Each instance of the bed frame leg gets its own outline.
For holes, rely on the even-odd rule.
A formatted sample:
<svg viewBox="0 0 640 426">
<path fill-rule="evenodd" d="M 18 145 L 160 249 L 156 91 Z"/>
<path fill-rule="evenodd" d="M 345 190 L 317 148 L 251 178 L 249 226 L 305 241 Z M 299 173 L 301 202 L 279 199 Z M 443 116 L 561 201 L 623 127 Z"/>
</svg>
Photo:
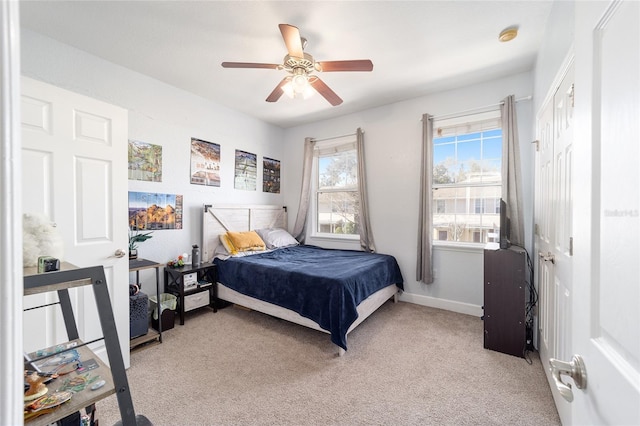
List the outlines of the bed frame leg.
<svg viewBox="0 0 640 426">
<path fill-rule="evenodd" d="M 338 346 L 338 356 L 341 357 L 345 354 L 346 351 L 341 347 Z"/>
<path fill-rule="evenodd" d="M 393 301 L 394 303 L 398 303 L 398 298 L 399 298 L 398 294 L 399 294 L 397 291 L 395 294 L 394 292 Z"/>
</svg>

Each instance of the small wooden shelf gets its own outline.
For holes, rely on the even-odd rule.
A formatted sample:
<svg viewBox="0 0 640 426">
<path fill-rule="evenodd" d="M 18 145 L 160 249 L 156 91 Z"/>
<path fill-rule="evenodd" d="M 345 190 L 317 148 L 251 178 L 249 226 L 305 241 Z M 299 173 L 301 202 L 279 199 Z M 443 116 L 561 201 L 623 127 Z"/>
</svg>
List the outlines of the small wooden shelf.
<svg viewBox="0 0 640 426">
<path fill-rule="evenodd" d="M 79 268 L 67 263 L 62 263 L 61 270 L 38 274 L 36 268 L 25 268 L 23 274 L 25 295 L 52 292 L 57 292 L 59 306 L 61 310 L 69 342 L 75 342 L 82 361 L 86 361 L 92 358 L 97 362 L 99 367 L 91 371 L 101 376 L 107 383 L 103 388 L 95 391 L 84 389 L 52 412 L 31 419 L 24 423 L 30 425 L 50 424 L 91 405 L 111 394 L 116 393 L 121 416 L 121 421 L 124 426 L 149 423 L 145 416 L 136 416 L 132 401 L 119 341 L 105 274 L 103 266 L 95 266 Z M 92 286 L 108 359 L 109 367 L 80 340 L 75 316 L 68 289 L 82 286 Z M 50 305 L 42 305 L 31 309 L 45 308 Z"/>
<path fill-rule="evenodd" d="M 145 259 L 139 258 L 137 259 L 129 259 L 129 272 L 136 272 L 136 284 L 139 285 L 139 271 L 147 269 L 155 269 L 156 289 L 157 300 L 160 300 L 159 269 L 165 265 L 160 263 Z M 153 340 L 157 339 L 157 343 L 162 343 L 162 325 L 158 324 L 159 331 L 154 330 L 149 326 L 147 334 L 131 339 L 130 340 L 130 349 L 134 349 Z"/>
<path fill-rule="evenodd" d="M 161 343 L 161 340 L 158 340 L 160 336 L 160 333 L 150 327 L 146 335 L 139 336 L 130 340 L 130 349 L 135 350 L 133 349 L 138 349 L 142 345 L 149 342 L 153 341 L 157 344 Z"/>
<path fill-rule="evenodd" d="M 92 391 L 89 386 L 83 390 L 74 394 L 72 398 L 55 409 L 51 412 L 25 421 L 25 425 L 33 426 L 48 425 L 92 405 L 104 398 L 115 393 L 115 386 L 108 366 L 86 346 L 81 346 L 84 344 L 79 338 L 68 343 L 76 343 L 74 349 L 78 351 L 81 361 L 85 362 L 93 358 L 98 363 L 98 368 L 87 371 L 93 376 L 100 376 L 99 380 L 103 380 L 107 383 L 98 390 Z M 74 378 L 77 374 L 75 372 L 66 376 L 62 376 L 47 385 L 50 394 L 64 383 L 66 377 Z M 28 355 L 35 360 L 36 355 L 33 353 Z"/>
</svg>

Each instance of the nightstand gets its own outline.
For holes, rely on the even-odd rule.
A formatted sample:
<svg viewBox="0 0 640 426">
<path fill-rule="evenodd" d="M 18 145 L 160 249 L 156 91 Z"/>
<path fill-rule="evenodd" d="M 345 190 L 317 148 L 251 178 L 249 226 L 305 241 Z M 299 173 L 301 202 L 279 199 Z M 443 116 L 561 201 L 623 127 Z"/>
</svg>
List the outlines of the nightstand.
<svg viewBox="0 0 640 426">
<path fill-rule="evenodd" d="M 202 263 L 198 266 L 187 265 L 177 268 L 165 267 L 164 271 L 165 285 L 165 292 L 173 294 L 178 298 L 178 304 L 180 319 L 180 325 L 184 325 L 184 316 L 186 312 L 205 307 L 209 307 L 213 309 L 213 313 L 217 311 L 213 303 L 213 291 L 217 279 L 216 266 L 211 263 Z"/>
</svg>

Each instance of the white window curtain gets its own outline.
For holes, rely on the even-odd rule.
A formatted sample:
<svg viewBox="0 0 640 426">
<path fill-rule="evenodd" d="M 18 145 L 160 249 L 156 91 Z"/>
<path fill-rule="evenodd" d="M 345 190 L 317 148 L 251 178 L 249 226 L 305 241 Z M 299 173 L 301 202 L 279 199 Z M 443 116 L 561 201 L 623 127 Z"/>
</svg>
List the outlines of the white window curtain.
<svg viewBox="0 0 640 426">
<path fill-rule="evenodd" d="M 371 252 L 375 252 L 375 247 L 369 217 L 368 199 L 367 195 L 366 182 L 364 146 L 364 132 L 358 127 L 356 134 L 357 136 L 356 147 L 358 167 L 358 190 L 360 213 L 359 222 L 360 244 L 363 251 Z"/>
<path fill-rule="evenodd" d="M 305 140 L 303 164 L 303 178 L 299 206 L 293 232 L 293 236 L 301 243 L 305 243 L 307 218 L 309 208 L 309 204 L 311 196 L 311 185 L 314 151 L 316 142 L 313 138 L 307 137 Z"/>
<path fill-rule="evenodd" d="M 424 114 L 422 119 L 423 129 L 420 184 L 419 205 L 419 216 L 418 235 L 419 237 L 417 255 L 417 266 L 416 281 L 428 284 L 433 283 L 432 249 L 433 234 L 432 201 L 432 187 L 433 175 L 432 170 L 433 156 L 433 152 L 431 148 L 433 143 L 433 116 L 428 114 Z"/>
<path fill-rule="evenodd" d="M 510 219 L 510 238 L 511 244 L 517 245 L 523 247 L 525 242 L 521 193 L 522 183 L 517 123 L 517 119 L 515 105 L 516 101 L 514 95 L 510 95 L 504 99 L 501 105 L 502 127 L 503 132 L 502 169 L 502 197 L 505 201 L 507 205 L 507 215 Z"/>
</svg>

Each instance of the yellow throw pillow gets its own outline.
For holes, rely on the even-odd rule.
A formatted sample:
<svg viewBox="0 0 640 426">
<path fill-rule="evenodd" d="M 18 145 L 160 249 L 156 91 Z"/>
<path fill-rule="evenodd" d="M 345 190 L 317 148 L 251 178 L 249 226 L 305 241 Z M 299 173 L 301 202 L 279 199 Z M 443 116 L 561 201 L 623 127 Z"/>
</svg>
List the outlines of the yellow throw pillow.
<svg viewBox="0 0 640 426">
<path fill-rule="evenodd" d="M 226 235 L 233 246 L 237 251 L 260 251 L 265 250 L 266 247 L 264 241 L 260 237 L 255 231 L 240 232 L 236 232 L 228 231 Z"/>
<path fill-rule="evenodd" d="M 238 252 L 233 245 L 229 239 L 229 238 L 226 233 L 224 234 L 220 234 L 219 238 L 222 244 L 226 250 L 228 254 L 233 255 L 237 254 Z"/>
</svg>

